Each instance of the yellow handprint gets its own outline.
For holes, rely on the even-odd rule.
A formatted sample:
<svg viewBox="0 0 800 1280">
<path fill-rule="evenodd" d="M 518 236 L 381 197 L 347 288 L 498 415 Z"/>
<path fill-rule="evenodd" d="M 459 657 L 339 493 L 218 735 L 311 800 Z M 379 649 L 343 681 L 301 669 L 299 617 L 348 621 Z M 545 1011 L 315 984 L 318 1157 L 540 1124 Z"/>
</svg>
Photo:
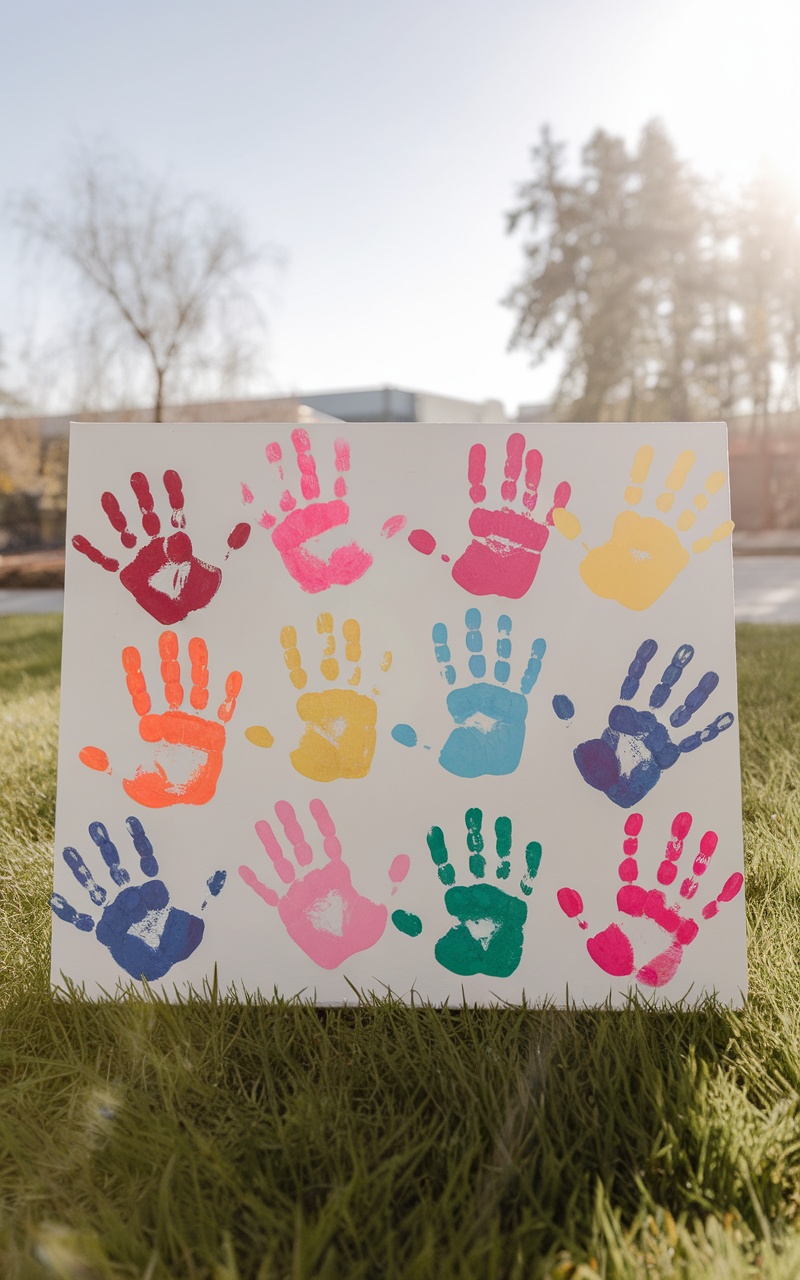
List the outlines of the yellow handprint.
<svg viewBox="0 0 800 1280">
<path fill-rule="evenodd" d="M 373 697 L 357 691 L 361 678 L 361 648 L 359 623 L 351 618 L 342 624 L 346 661 L 353 666 L 348 682 L 349 688 L 334 687 L 318 692 L 304 692 L 298 699 L 296 706 L 298 714 L 307 727 L 297 748 L 289 754 L 295 771 L 312 780 L 322 782 L 343 778 L 364 778 L 370 770 L 376 743 L 377 705 Z M 340 679 L 340 664 L 337 658 L 333 619 L 331 613 L 321 613 L 317 620 L 317 631 L 324 639 L 320 671 L 324 680 L 332 684 Z M 298 648 L 295 627 L 287 626 L 281 631 L 281 643 L 292 683 L 298 689 L 303 689 L 308 681 Z M 388 671 L 393 656 L 386 652 L 381 663 L 381 670 Z M 372 694 L 377 695 L 379 690 L 372 688 Z"/>
<path fill-rule="evenodd" d="M 692 530 L 698 513 L 705 509 L 711 497 L 724 486 L 725 474 L 717 470 L 707 477 L 704 487 L 680 513 L 672 526 L 657 516 L 643 516 L 632 509 L 622 511 L 615 519 L 610 540 L 588 551 L 579 567 L 581 576 L 592 592 L 602 598 L 615 600 L 631 610 L 645 610 L 658 599 L 690 561 L 691 553 L 700 553 L 730 536 L 734 526 L 730 520 L 720 523 L 711 534 L 692 541 L 690 551 L 679 536 Z M 656 509 L 665 514 L 670 511 L 696 460 L 694 452 L 686 449 L 678 457 L 655 504 Z M 624 493 L 630 509 L 639 504 L 654 455 L 654 447 L 647 445 L 638 449 L 630 475 L 630 483 Z M 553 522 L 558 531 L 570 540 L 581 533 L 581 524 L 571 511 L 561 508 L 553 511 Z"/>
</svg>

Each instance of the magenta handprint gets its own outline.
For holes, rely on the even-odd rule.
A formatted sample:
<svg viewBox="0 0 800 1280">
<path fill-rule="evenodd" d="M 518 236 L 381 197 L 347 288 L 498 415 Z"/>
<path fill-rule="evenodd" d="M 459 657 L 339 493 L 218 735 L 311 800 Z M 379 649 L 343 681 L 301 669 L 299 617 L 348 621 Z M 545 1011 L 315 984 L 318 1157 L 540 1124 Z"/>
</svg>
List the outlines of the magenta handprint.
<svg viewBox="0 0 800 1280">
<path fill-rule="evenodd" d="M 492 594 L 518 600 L 530 589 L 538 570 L 542 554 L 553 526 L 553 510 L 566 508 L 571 492 L 570 485 L 563 481 L 556 486 L 551 505 L 543 523 L 535 519 L 543 461 L 541 453 L 536 448 L 525 452 L 525 436 L 514 432 L 507 440 L 504 479 L 500 488 L 501 508 L 486 507 L 487 490 L 484 484 L 486 468 L 486 447 L 478 442 L 469 451 L 468 474 L 470 498 L 474 505 L 468 525 L 474 538 L 452 566 L 452 578 L 470 594 L 480 596 Z M 409 535 L 409 543 L 423 554 L 430 555 L 436 547 L 436 540 L 427 530 L 415 529 Z M 524 491 L 521 497 L 521 509 L 514 508 L 524 463 Z M 449 555 L 443 555 L 442 560 L 449 561 Z"/>
<path fill-rule="evenodd" d="M 373 556 L 354 540 L 335 548 L 326 560 L 310 548 L 321 536 L 349 524 L 350 510 L 347 500 L 347 474 L 350 468 L 350 445 L 345 439 L 337 438 L 334 443 L 336 478 L 333 488 L 334 498 L 320 502 L 321 488 L 308 432 L 301 427 L 291 432 L 300 478 L 300 490 L 304 502 L 300 505 L 289 488 L 284 488 L 279 501 L 281 516 L 277 517 L 267 509 L 263 511 L 257 523 L 271 532 L 272 540 L 292 578 L 308 593 L 317 593 L 335 585 L 348 585 L 361 578 L 373 562 Z M 266 458 L 276 470 L 281 483 L 285 481 L 282 450 L 279 442 L 273 442 L 266 447 Z M 384 522 L 380 532 L 383 537 L 391 538 L 405 526 L 406 518 L 397 514 Z M 254 501 L 253 492 L 247 484 L 242 484 L 242 499 L 248 504 Z"/>
<path fill-rule="evenodd" d="M 349 869 L 342 858 L 342 847 L 327 809 L 321 800 L 311 800 L 309 809 L 322 837 L 326 861 L 323 866 L 309 870 L 314 857 L 292 806 L 286 801 L 276 802 L 275 812 L 292 847 L 298 871 L 286 857 L 270 823 L 259 821 L 255 829 L 280 880 L 289 887 L 282 896 L 262 882 L 248 865 L 239 866 L 239 875 L 268 906 L 275 907 L 290 937 L 320 968 L 333 969 L 357 952 L 369 949 L 377 943 L 384 933 L 388 916 L 387 907 L 360 895 L 353 886 Z M 407 876 L 410 864 L 408 855 L 397 855 L 389 869 L 389 878 L 395 886 Z"/>
<path fill-rule="evenodd" d="M 161 535 L 161 525 L 147 477 L 141 472 L 133 472 L 129 481 L 140 510 L 145 540 L 128 564 L 121 569 L 119 560 L 104 554 L 82 535 L 73 536 L 72 545 L 77 551 L 108 572 L 119 573 L 120 582 L 146 611 L 162 625 L 172 625 L 186 618 L 189 613 L 206 607 L 219 589 L 222 577 L 222 569 L 206 563 L 195 556 L 191 540 L 185 531 L 186 521 L 181 477 L 175 469 L 164 472 L 163 481 L 171 509 L 170 522 L 174 532 L 167 536 Z M 140 541 L 131 529 L 115 495 L 107 490 L 101 496 L 101 506 L 126 551 L 133 551 Z M 228 538 L 228 555 L 245 544 L 250 534 L 250 524 L 243 522 L 235 526 Z"/>
<path fill-rule="evenodd" d="M 718 844 L 716 832 L 708 831 L 701 837 L 690 875 L 684 878 L 674 901 L 670 904 L 663 889 L 646 889 L 638 883 L 638 849 L 643 820 L 639 813 L 629 815 L 624 827 L 623 859 L 618 870 L 622 885 L 617 894 L 617 908 L 624 919 L 621 925 L 615 922 L 587 939 L 587 951 L 596 965 L 612 977 L 626 977 L 635 974 L 637 980 L 645 986 L 658 987 L 666 985 L 677 973 L 686 949 L 698 935 L 702 922 L 683 912 L 694 897 Z M 679 861 L 684 851 L 684 844 L 692 825 L 692 815 L 685 811 L 676 816 L 656 877 L 659 884 L 668 888 L 676 881 Z M 720 906 L 736 897 L 742 888 L 743 876 L 737 872 L 729 876 L 719 894 L 705 903 L 699 914 L 703 922 L 717 915 Z M 584 908 L 582 896 L 573 888 L 561 888 L 556 897 L 567 917 L 576 918 L 581 929 L 588 930 L 588 922 L 581 918 Z M 656 953 L 652 955 L 653 943 L 631 936 L 638 929 L 637 920 L 656 932 Z"/>
</svg>

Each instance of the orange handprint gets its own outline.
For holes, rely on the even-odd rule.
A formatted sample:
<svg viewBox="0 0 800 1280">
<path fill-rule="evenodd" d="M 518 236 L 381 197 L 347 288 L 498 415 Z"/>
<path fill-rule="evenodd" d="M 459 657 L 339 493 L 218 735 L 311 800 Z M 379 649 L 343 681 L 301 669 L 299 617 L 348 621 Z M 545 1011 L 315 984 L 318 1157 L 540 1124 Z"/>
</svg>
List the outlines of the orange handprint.
<svg viewBox="0 0 800 1280">
<path fill-rule="evenodd" d="M 151 704 L 138 650 L 131 646 L 123 649 L 122 660 L 134 710 L 140 718 L 139 731 L 142 740 L 155 745 L 153 769 L 138 767 L 133 779 L 123 779 L 123 789 L 136 802 L 151 808 L 159 808 L 177 804 L 205 804 L 213 797 L 222 766 L 226 735 L 224 725 L 231 720 L 242 683 L 241 672 L 230 672 L 225 683 L 225 699 L 218 709 L 218 722 L 198 715 L 208 705 L 208 652 L 205 642 L 197 636 L 188 642 L 192 684 L 190 701 L 195 713 L 183 711 L 184 690 L 181 685 L 177 634 L 166 630 L 159 638 L 159 650 L 167 711 L 160 714 L 150 714 Z M 86 747 L 80 753 L 81 762 L 94 769 L 108 769 L 106 754 L 96 747 Z M 187 777 L 179 781 L 181 748 L 192 753 L 191 769 Z"/>
</svg>

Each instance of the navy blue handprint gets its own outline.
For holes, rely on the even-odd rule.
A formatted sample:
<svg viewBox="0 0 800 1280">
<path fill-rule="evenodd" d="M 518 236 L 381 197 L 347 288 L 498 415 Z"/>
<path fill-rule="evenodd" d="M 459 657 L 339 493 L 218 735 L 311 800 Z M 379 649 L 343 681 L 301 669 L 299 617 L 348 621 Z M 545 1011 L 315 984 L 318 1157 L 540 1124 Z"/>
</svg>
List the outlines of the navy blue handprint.
<svg viewBox="0 0 800 1280">
<path fill-rule="evenodd" d="M 609 713 L 608 725 L 599 738 L 584 741 L 574 750 L 574 758 L 581 775 L 589 785 L 603 792 L 617 805 L 627 809 L 638 803 L 656 785 L 664 771 L 672 767 L 680 757 L 711 741 L 734 723 L 731 711 L 720 715 L 703 729 L 674 741 L 667 726 L 653 713 L 666 703 L 685 669 L 694 657 L 694 648 L 688 644 L 680 646 L 650 694 L 648 710 L 636 710 L 630 703 L 637 693 L 646 668 L 658 650 L 657 641 L 650 639 L 641 644 L 621 686 L 620 701 Z M 717 687 L 720 678 L 716 672 L 708 671 L 669 717 L 669 726 L 679 730 L 686 725 Z M 569 719 L 575 710 L 566 695 L 557 695 L 553 700 L 554 711 L 562 719 Z"/>
<path fill-rule="evenodd" d="M 204 920 L 170 905 L 169 893 L 163 881 L 157 879 L 158 865 L 150 842 L 139 820 L 131 816 L 126 822 L 145 879 L 141 884 L 131 885 L 128 871 L 121 865 L 119 853 L 102 822 L 93 822 L 89 827 L 90 837 L 99 850 L 112 882 L 120 890 L 110 902 L 107 891 L 95 881 L 88 867 L 76 849 L 68 847 L 63 850 L 63 858 L 76 880 L 85 889 L 94 906 L 104 908 L 98 922 L 92 916 L 75 910 L 61 895 L 54 893 L 51 898 L 51 909 L 60 919 L 84 932 L 94 931 L 99 942 L 106 946 L 117 963 L 133 978 L 154 981 L 164 976 L 174 965 L 190 956 L 198 948 L 204 933 Z M 216 897 L 224 886 L 227 873 L 219 871 L 206 882 L 211 896 Z"/>
<path fill-rule="evenodd" d="M 455 724 L 439 754 L 439 763 L 450 773 L 466 778 L 510 774 L 518 767 L 525 739 L 528 697 L 538 678 L 547 645 L 543 639 L 534 640 L 518 693 L 507 687 L 511 672 L 511 618 L 503 613 L 497 620 L 496 660 L 493 669 L 493 682 L 485 680 L 487 665 L 484 654 L 480 610 L 471 607 L 465 614 L 466 631 L 465 642 L 469 656 L 469 671 L 477 682 L 453 688 L 447 696 L 447 708 Z M 454 686 L 457 678 L 451 659 L 447 629 L 444 623 L 437 623 L 433 629 L 434 652 L 447 684 Z M 415 730 L 408 725 L 397 725 L 392 731 L 392 737 L 403 745 L 414 746 L 418 740 Z"/>
</svg>

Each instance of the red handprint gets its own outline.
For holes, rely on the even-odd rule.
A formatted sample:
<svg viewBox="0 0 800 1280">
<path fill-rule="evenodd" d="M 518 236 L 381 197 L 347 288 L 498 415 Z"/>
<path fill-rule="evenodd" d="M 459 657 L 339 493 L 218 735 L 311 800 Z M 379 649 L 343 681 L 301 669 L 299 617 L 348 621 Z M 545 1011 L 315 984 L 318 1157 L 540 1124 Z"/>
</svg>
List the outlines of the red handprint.
<svg viewBox="0 0 800 1280">
<path fill-rule="evenodd" d="M 81 534 L 72 538 L 72 545 L 76 550 L 107 571 L 119 574 L 120 581 L 142 607 L 162 625 L 172 625 L 184 619 L 189 613 L 206 607 L 218 590 L 222 579 L 222 569 L 199 560 L 194 554 L 192 543 L 185 531 L 186 521 L 181 477 L 176 470 L 167 470 L 162 478 L 171 507 L 170 523 L 175 532 L 168 536 L 161 536 L 161 522 L 154 509 L 154 501 L 148 480 L 142 472 L 133 472 L 130 482 L 142 516 L 142 527 L 148 539 L 120 572 L 120 560 L 105 555 Z M 101 504 L 112 526 L 119 534 L 123 547 L 131 551 L 137 544 L 138 538 L 131 530 L 114 494 L 106 490 L 101 497 Z M 228 553 L 245 545 L 250 533 L 250 524 L 243 522 L 235 526 L 228 538 Z"/>
</svg>

